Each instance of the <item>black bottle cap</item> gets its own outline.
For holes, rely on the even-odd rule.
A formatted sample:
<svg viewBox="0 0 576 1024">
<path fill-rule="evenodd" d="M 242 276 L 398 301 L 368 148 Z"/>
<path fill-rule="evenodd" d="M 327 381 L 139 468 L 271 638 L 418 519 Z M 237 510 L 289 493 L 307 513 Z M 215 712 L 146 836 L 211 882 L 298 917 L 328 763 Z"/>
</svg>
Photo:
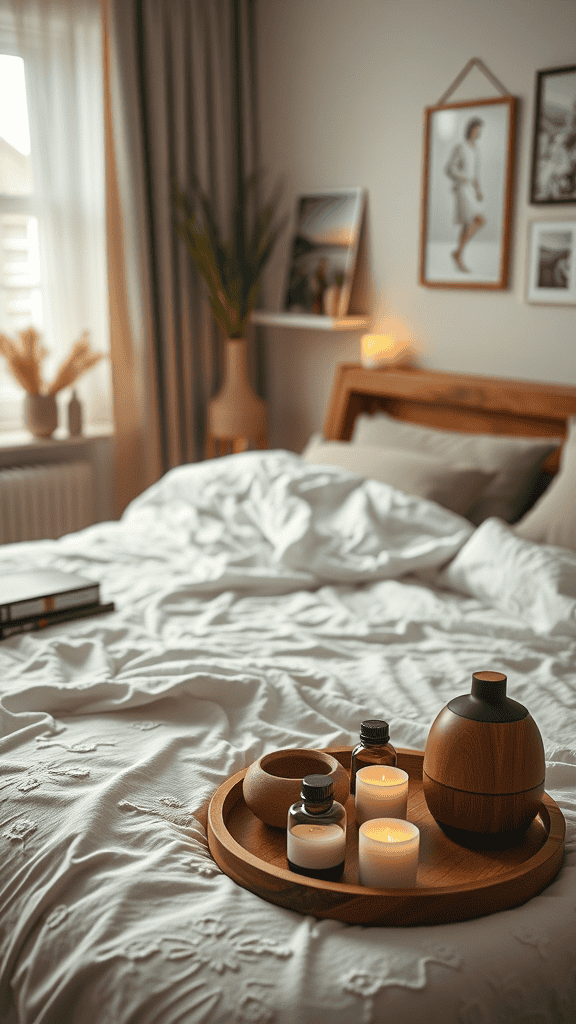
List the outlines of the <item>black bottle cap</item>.
<svg viewBox="0 0 576 1024">
<path fill-rule="evenodd" d="M 385 720 L 372 719 L 363 721 L 360 726 L 360 739 L 379 744 L 387 744 L 390 738 L 389 725 Z"/>
<path fill-rule="evenodd" d="M 301 790 L 301 798 L 308 803 L 325 803 L 333 798 L 334 782 L 329 776 L 317 774 L 307 776 L 303 779 Z"/>
</svg>

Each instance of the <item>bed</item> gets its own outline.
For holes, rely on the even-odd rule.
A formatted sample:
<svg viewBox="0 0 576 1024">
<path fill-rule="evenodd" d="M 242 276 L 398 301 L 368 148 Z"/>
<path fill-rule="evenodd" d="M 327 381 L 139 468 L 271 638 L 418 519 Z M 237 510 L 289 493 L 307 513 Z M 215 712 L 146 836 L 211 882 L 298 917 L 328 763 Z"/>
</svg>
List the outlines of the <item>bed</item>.
<svg viewBox="0 0 576 1024">
<path fill-rule="evenodd" d="M 100 582 L 103 599 L 116 602 L 116 612 L 5 640 L 0 645 L 0 1019 L 3 1024 L 80 1024 L 356 1024 L 398 1019 L 408 1024 L 574 1024 L 576 1009 L 576 545 L 552 543 L 541 524 L 562 498 L 573 459 L 576 388 L 419 371 L 380 371 L 347 364 L 337 371 L 322 438 L 303 456 L 284 451 L 246 452 L 175 469 L 133 502 L 118 523 L 102 523 L 58 540 L 0 547 L 0 574 L 31 565 L 78 572 Z M 385 717 L 395 746 L 423 750 L 432 720 L 450 698 L 468 691 L 472 672 L 483 668 L 506 672 L 509 695 L 526 705 L 541 728 L 547 761 L 546 788 L 566 818 L 565 860 L 560 873 L 542 893 L 512 910 L 457 923 L 403 928 L 361 927 L 274 907 L 233 882 L 210 857 L 206 835 L 207 807 L 218 786 L 267 751 L 294 746 L 321 748 L 355 744 L 363 718 Z M 476 525 L 462 513 L 341 464 L 355 448 L 380 448 L 370 431 L 390 428 L 426 429 L 541 442 L 516 508 L 517 525 L 491 515 Z M 480 468 L 468 497 L 478 501 L 497 473 Z M 314 460 L 321 447 L 343 443 L 335 462 Z M 435 457 L 428 452 L 425 478 L 430 482 Z"/>
</svg>

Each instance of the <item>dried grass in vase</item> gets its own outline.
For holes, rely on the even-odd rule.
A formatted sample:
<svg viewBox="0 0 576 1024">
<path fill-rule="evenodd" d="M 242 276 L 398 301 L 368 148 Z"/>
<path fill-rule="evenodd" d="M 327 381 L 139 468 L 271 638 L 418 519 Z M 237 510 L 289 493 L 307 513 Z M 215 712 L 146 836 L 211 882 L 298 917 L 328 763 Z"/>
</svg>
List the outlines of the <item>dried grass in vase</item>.
<svg viewBox="0 0 576 1024">
<path fill-rule="evenodd" d="M 12 375 L 28 394 L 33 395 L 41 394 L 43 390 L 43 385 L 40 367 L 42 358 L 47 354 L 47 350 L 40 345 L 40 336 L 34 328 L 30 328 L 19 333 L 20 345 L 16 344 L 4 334 L 0 334 L 0 353 L 5 356 L 8 363 L 8 367 Z"/>
<path fill-rule="evenodd" d="M 47 394 L 55 394 L 59 391 L 74 384 L 84 373 L 103 358 L 103 352 L 94 352 L 91 348 L 89 340 L 89 332 L 85 331 L 74 345 L 68 357 L 61 365 L 53 381 L 47 389 Z"/>
<path fill-rule="evenodd" d="M 20 345 L 14 342 L 4 334 L 0 334 L 0 354 L 5 356 L 10 371 L 15 379 L 29 395 L 52 395 L 72 385 L 88 370 L 103 358 L 103 353 L 92 350 L 89 339 L 89 332 L 85 331 L 73 346 L 71 352 L 59 368 L 51 384 L 45 387 L 41 372 L 41 361 L 48 352 L 40 343 L 40 335 L 33 327 L 19 333 Z"/>
</svg>

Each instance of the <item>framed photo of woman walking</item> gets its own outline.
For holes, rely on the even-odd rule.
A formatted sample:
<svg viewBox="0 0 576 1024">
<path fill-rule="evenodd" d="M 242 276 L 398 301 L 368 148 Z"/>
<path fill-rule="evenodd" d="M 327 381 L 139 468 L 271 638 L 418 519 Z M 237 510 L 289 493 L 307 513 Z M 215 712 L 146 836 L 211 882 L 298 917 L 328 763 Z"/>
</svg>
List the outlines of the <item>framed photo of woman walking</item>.
<svg viewBox="0 0 576 1024">
<path fill-rule="evenodd" d="M 516 101 L 511 95 L 498 98 L 449 104 L 426 109 L 420 251 L 419 283 L 427 287 L 450 288 L 502 289 L 507 287 Z"/>
</svg>

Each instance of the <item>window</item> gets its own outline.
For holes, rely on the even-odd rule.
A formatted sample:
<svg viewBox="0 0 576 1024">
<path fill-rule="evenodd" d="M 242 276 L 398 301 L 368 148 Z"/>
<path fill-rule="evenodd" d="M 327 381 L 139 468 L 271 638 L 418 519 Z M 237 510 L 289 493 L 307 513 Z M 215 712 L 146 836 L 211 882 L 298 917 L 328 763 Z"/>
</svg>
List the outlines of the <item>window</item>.
<svg viewBox="0 0 576 1024">
<path fill-rule="evenodd" d="M 42 364 L 43 378 L 49 383 L 79 337 L 87 330 L 94 350 L 109 351 L 108 300 L 106 262 L 102 29 L 100 0 L 39 4 L 33 0 L 21 0 L 16 4 L 0 0 L 0 331 L 17 340 L 18 332 L 32 325 L 40 332 L 47 354 Z M 89 427 L 112 422 L 110 361 L 102 360 L 78 381 L 78 392 L 84 406 L 84 421 Z M 0 430 L 22 430 L 23 391 L 11 376 L 4 358 L 0 356 Z M 60 423 L 65 423 L 64 409 L 71 391 L 65 390 L 59 393 Z M 12 15 L 17 7 L 22 17 Z"/>
<path fill-rule="evenodd" d="M 33 178 L 30 157 L 30 140 L 23 60 L 11 54 L 0 54 L 0 189 L 0 330 L 15 340 L 20 330 L 32 325 L 43 331 L 38 226 L 34 201 Z M 10 375 L 4 359 L 0 359 L 0 424 L 6 428 L 18 428 L 22 422 L 22 391 Z"/>
</svg>

